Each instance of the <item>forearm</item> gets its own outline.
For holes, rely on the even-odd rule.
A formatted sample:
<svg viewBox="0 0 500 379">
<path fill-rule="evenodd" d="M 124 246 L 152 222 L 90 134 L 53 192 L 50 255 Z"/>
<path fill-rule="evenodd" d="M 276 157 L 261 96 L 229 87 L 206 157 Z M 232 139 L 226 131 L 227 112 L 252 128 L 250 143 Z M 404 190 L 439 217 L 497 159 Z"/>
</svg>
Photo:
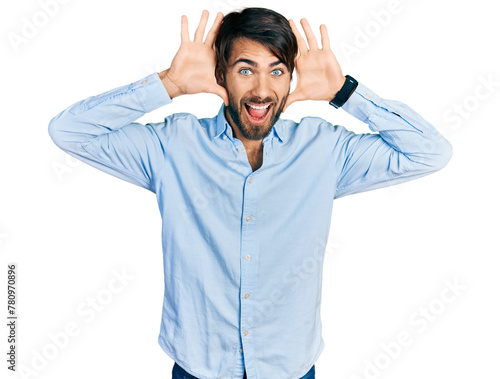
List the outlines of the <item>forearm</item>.
<svg viewBox="0 0 500 379">
<path fill-rule="evenodd" d="M 96 96 L 89 97 L 70 106 L 52 119 L 49 125 L 49 133 L 55 144 L 62 149 L 78 152 L 81 148 L 81 144 L 89 140 L 118 129 L 136 120 L 145 114 L 163 105 L 168 104 L 171 100 L 164 88 L 161 81 L 156 73 L 155 73 L 133 83 L 113 89 Z"/>
<path fill-rule="evenodd" d="M 422 164 L 430 169 L 438 169 L 444 167 L 452 156 L 452 145 L 438 132 L 436 128 L 407 105 L 398 101 L 382 99 L 372 91 L 360 83 L 356 90 L 342 108 L 361 121 L 367 123 L 371 130 L 378 133 L 387 144 L 395 151 L 402 154 L 417 166 Z"/>
<path fill-rule="evenodd" d="M 413 110 L 401 102 L 382 99 L 360 83 L 356 90 L 342 107 L 346 111 L 361 121 L 368 124 L 369 128 L 375 133 L 356 134 L 339 126 L 335 127 L 334 141 L 332 141 L 334 162 L 337 174 L 337 183 L 336 198 L 355 193 L 397 184 L 424 176 L 439 170 L 447 164 L 452 154 L 452 148 L 449 142 L 429 123 Z"/>
<path fill-rule="evenodd" d="M 133 122 L 145 114 L 171 101 L 158 75 L 154 73 L 138 81 L 83 100 L 72 105 L 53 118 L 49 125 L 49 133 L 55 144 L 70 155 L 96 168 L 150 190 L 154 191 L 156 171 L 163 163 L 166 151 L 168 125 L 164 122 L 143 125 Z"/>
</svg>

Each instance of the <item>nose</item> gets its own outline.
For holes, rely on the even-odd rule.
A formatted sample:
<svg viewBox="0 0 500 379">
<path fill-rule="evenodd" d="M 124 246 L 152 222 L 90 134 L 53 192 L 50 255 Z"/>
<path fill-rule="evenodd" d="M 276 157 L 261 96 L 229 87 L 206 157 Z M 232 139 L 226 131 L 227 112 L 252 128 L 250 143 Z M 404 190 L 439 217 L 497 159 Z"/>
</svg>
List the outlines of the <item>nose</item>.
<svg viewBox="0 0 500 379">
<path fill-rule="evenodd" d="M 269 78 L 265 75 L 257 75 L 254 77 L 253 86 L 251 92 L 252 96 L 258 97 L 262 100 L 266 99 L 267 98 L 272 97 L 272 88 L 270 78 Z"/>
</svg>

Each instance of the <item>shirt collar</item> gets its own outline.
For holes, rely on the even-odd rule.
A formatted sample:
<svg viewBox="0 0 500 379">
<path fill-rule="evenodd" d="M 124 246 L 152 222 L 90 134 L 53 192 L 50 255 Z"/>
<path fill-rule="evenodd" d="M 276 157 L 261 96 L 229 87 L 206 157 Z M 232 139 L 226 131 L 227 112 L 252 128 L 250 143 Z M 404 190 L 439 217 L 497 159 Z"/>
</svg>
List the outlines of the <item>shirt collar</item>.
<svg viewBox="0 0 500 379">
<path fill-rule="evenodd" d="M 218 114 L 215 119 L 215 122 L 210 129 L 210 135 L 212 139 L 219 137 L 225 132 L 227 128 L 232 129 L 225 117 L 225 104 L 222 104 Z M 285 127 L 283 120 L 280 119 L 274 124 L 272 134 L 279 138 L 282 142 L 286 142 Z M 230 135 L 232 135 L 232 130 L 231 130 Z"/>
</svg>

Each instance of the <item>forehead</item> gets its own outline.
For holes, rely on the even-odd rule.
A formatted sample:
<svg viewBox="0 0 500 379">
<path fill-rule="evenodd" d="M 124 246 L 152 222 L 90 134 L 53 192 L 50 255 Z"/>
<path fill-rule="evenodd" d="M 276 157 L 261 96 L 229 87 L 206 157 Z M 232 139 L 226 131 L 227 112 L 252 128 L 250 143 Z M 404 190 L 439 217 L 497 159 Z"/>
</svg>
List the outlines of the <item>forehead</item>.
<svg viewBox="0 0 500 379">
<path fill-rule="evenodd" d="M 279 60 L 267 47 L 260 43 L 246 38 L 242 38 L 235 41 L 234 42 L 229 60 L 229 66 L 233 65 L 236 61 L 243 58 L 251 60 L 259 65 L 267 66 L 272 63 L 279 61 Z"/>
</svg>

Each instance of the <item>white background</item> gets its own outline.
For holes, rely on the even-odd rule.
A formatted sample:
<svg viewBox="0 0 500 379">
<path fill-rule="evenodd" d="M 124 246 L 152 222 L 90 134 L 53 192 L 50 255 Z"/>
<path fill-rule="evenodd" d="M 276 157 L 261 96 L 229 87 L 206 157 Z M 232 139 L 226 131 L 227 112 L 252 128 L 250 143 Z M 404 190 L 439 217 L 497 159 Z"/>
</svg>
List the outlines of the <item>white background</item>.
<svg viewBox="0 0 500 379">
<path fill-rule="evenodd" d="M 154 194 L 75 161 L 54 145 L 46 129 L 51 118 L 76 101 L 137 80 L 168 67 L 180 43 L 180 16 L 188 14 L 192 34 L 202 9 L 225 12 L 244 6 L 269 6 L 297 22 L 305 16 L 317 32 L 321 23 L 327 24 L 333 48 L 345 74 L 350 74 L 383 97 L 404 101 L 439 128 L 454 146 L 454 157 L 444 170 L 413 182 L 339 199 L 334 205 L 331 239 L 325 257 L 322 316 L 326 347 L 316 365 L 317 379 L 396 378 L 500 378 L 499 246 L 498 156 L 500 80 L 499 23 L 491 1 L 369 0 L 355 1 L 244 1 L 238 0 L 176 1 L 67 0 L 48 16 L 44 16 L 40 1 L 2 2 L 0 14 L 2 31 L 0 161 L 0 303 L 1 315 L 0 352 L 7 351 L 6 288 L 7 261 L 18 263 L 18 364 L 37 371 L 36 375 L 11 375 L 26 378 L 169 378 L 173 362 L 157 345 L 163 292 L 160 216 Z M 186 111 L 201 117 L 214 117 L 222 101 L 214 95 L 186 96 L 141 118 L 139 122 L 157 122 L 170 113 Z M 295 103 L 282 117 L 296 119 L 314 114 L 362 134 L 370 129 L 341 110 L 337 111 L 322 102 Z M 103 300 L 114 271 L 126 271 L 130 277 L 109 300 L 90 322 L 77 309 L 89 311 L 88 299 L 99 295 Z M 384 356 L 383 344 L 394 343 L 403 331 L 411 337 L 411 344 Z M 39 30 L 16 47 L 11 41 L 14 34 L 21 38 L 26 20 L 40 24 Z M 60 335 L 69 324 L 80 332 L 66 341 Z M 456 295 L 446 291 L 446 280 L 464 286 Z M 420 316 L 421 308 L 430 308 L 432 323 Z M 0 377 L 8 375 L 5 358 L 1 358 Z M 59 335 L 60 348 L 55 347 L 50 335 Z M 461 105 L 468 114 L 460 116 L 453 109 Z M 421 330 L 411 320 L 418 320 L 428 328 Z M 482 82 L 493 82 L 488 91 Z"/>
</svg>

